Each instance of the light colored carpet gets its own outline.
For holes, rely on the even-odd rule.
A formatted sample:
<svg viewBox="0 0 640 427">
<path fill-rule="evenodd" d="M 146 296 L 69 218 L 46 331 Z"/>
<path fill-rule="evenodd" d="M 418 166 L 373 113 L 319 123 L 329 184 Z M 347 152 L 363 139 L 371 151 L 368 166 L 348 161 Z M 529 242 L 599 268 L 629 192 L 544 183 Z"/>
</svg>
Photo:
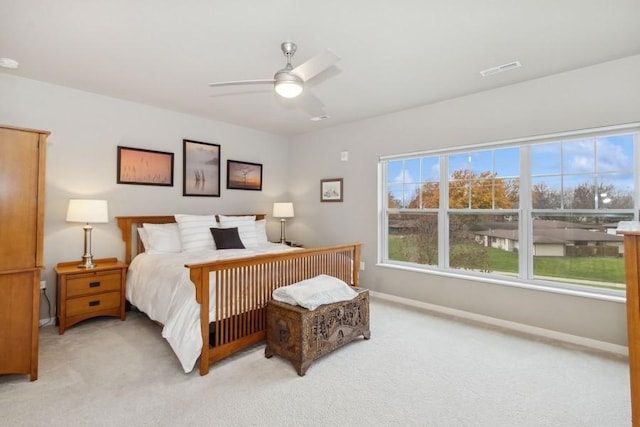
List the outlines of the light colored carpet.
<svg viewBox="0 0 640 427">
<path fill-rule="evenodd" d="M 39 379 L 35 383 L 20 375 L 0 375 L 0 425 L 5 426 L 445 426 L 542 426 L 616 427 L 630 425 L 630 402 L 627 360 L 457 321 L 379 299 L 371 298 L 371 341 L 359 339 L 313 363 L 304 377 L 299 377 L 290 363 L 276 356 L 270 359 L 263 358 L 264 344 L 254 347 L 213 366 L 208 376 L 200 377 L 197 371 L 185 375 L 157 326 L 137 312 L 130 312 L 125 323 L 113 318 L 93 319 L 70 328 L 60 337 L 53 326 L 41 328 Z"/>
</svg>

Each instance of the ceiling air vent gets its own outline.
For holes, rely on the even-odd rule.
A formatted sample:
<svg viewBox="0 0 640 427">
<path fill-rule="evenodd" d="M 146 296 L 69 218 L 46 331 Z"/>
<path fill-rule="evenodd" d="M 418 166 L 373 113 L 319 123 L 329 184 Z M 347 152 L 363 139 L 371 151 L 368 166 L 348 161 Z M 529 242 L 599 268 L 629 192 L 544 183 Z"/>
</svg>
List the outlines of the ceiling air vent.
<svg viewBox="0 0 640 427">
<path fill-rule="evenodd" d="M 484 70 L 479 73 L 484 77 L 500 73 L 506 71 L 521 67 L 522 66 L 520 62 L 518 61 L 514 61 L 509 63 L 501 65 Z"/>
<path fill-rule="evenodd" d="M 12 59 L 8 58 L 0 58 L 0 67 L 5 68 L 12 69 L 16 69 L 19 67 L 19 63 L 16 61 Z"/>
</svg>

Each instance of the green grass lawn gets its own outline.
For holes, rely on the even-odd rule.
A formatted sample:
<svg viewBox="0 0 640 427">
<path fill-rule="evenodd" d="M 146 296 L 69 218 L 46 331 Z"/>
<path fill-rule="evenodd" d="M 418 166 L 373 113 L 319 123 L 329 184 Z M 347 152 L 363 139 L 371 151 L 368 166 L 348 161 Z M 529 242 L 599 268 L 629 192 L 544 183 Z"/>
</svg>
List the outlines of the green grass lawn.
<svg viewBox="0 0 640 427">
<path fill-rule="evenodd" d="M 568 278 L 616 283 L 625 283 L 624 259 L 621 257 L 534 257 L 534 274 L 540 276 L 563 277 Z"/>
<path fill-rule="evenodd" d="M 534 275 L 539 276 L 586 280 L 616 283 L 625 283 L 624 259 L 621 257 L 534 257 Z M 492 267 L 497 271 L 513 272 L 517 272 L 518 264 L 518 254 L 508 252 L 493 248 L 488 248 Z"/>
<path fill-rule="evenodd" d="M 534 257 L 534 275 L 540 277 L 551 277 L 623 284 L 625 280 L 624 257 Z M 489 264 L 492 270 L 508 273 L 518 273 L 518 254 L 493 248 L 486 248 L 489 259 Z M 408 241 L 397 236 L 390 236 L 389 243 L 389 259 L 415 262 L 411 254 L 416 252 L 417 248 L 407 247 Z"/>
</svg>

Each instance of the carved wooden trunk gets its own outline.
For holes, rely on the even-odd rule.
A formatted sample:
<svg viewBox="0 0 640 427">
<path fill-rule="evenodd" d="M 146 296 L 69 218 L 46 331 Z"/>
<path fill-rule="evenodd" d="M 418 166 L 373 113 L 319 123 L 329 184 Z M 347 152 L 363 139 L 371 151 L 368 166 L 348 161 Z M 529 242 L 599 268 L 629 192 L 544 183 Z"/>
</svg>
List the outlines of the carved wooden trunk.
<svg viewBox="0 0 640 427">
<path fill-rule="evenodd" d="M 265 357 L 269 358 L 276 354 L 292 362 L 299 375 L 303 376 L 308 368 L 314 360 L 350 342 L 361 335 L 366 339 L 370 339 L 369 318 L 369 294 L 368 289 L 354 288 L 359 294 L 352 300 L 323 305 L 312 311 L 299 306 L 292 305 L 272 300 L 268 302 L 266 309 L 267 323 Z"/>
</svg>

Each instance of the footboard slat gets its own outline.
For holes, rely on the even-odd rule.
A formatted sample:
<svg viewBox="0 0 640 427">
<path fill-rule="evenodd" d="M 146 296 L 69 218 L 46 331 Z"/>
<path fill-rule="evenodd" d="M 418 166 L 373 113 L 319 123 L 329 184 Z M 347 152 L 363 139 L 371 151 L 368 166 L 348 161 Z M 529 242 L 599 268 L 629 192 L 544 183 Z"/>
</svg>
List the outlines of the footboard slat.
<svg viewBox="0 0 640 427">
<path fill-rule="evenodd" d="M 210 293 L 210 277 L 212 282 L 215 305 L 213 318 L 209 319 L 208 310 L 201 306 L 201 328 L 203 335 L 203 346 L 200 359 L 200 375 L 208 373 L 209 365 L 263 339 L 266 326 L 265 307 L 275 289 L 322 274 L 334 276 L 353 286 L 359 286 L 360 243 L 316 249 L 305 249 L 275 254 L 262 255 L 246 258 L 187 265 L 190 270 L 190 277 L 196 288 L 199 302 L 207 307 Z M 209 321 L 213 322 L 213 339 L 209 345 Z"/>
</svg>

